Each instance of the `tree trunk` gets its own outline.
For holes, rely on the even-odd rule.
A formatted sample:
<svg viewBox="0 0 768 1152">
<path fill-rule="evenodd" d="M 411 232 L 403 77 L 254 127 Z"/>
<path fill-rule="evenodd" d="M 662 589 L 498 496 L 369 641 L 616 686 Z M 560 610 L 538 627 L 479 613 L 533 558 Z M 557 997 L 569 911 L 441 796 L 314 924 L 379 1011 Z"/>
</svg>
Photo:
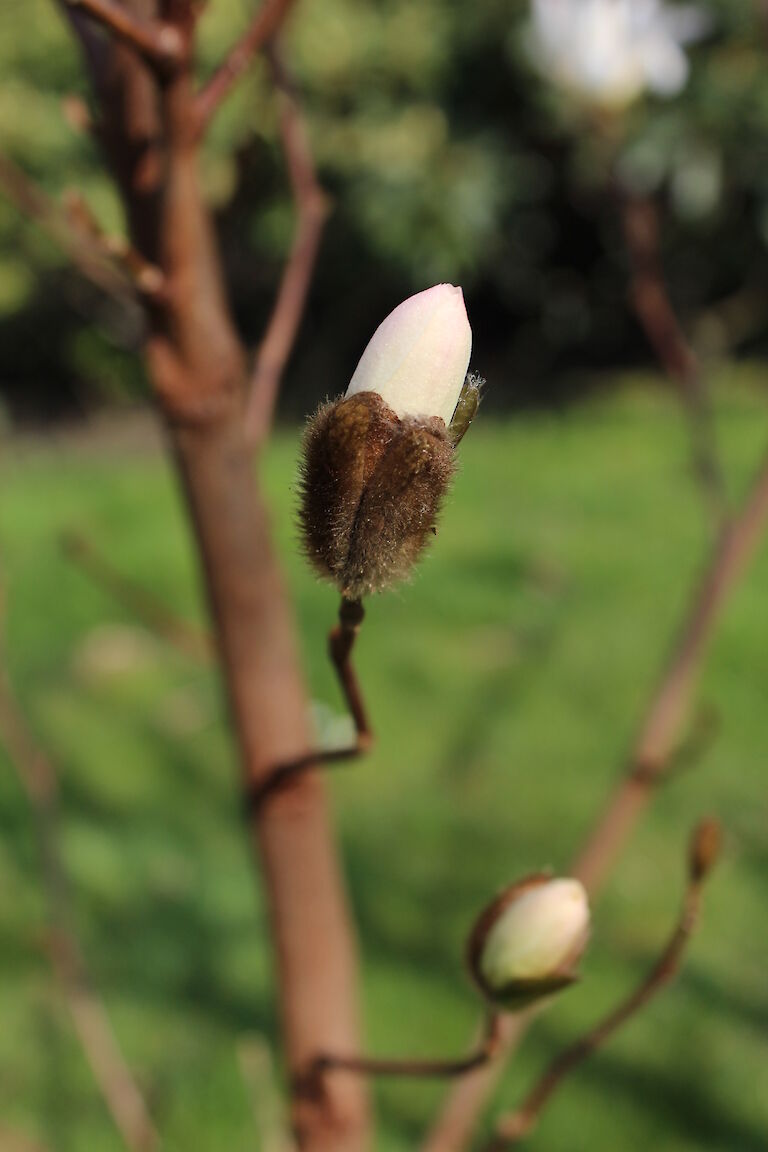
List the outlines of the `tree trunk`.
<svg viewBox="0 0 768 1152">
<path fill-rule="evenodd" d="M 244 785 L 261 782 L 276 764 L 297 758 L 310 747 L 307 716 L 307 698 L 300 671 L 290 610 L 272 547 L 266 511 L 252 476 L 251 455 L 246 443 L 240 405 L 208 425 L 171 426 L 171 436 L 201 550 L 241 754 Z M 280 983 L 281 1005 L 289 1067 L 295 1078 L 321 1050 L 357 1051 L 360 1047 L 357 1013 L 355 948 L 346 912 L 344 892 L 330 830 L 322 780 L 317 774 L 302 774 L 286 789 L 273 794 L 253 821 L 252 831 L 261 859 Z M 294 1098 L 294 1122 L 301 1147 L 338 1152 L 357 1152 L 366 1145 L 366 1092 L 357 1077 L 337 1077 L 328 1081 L 326 1094 L 319 1101 L 299 1092 Z"/>
</svg>

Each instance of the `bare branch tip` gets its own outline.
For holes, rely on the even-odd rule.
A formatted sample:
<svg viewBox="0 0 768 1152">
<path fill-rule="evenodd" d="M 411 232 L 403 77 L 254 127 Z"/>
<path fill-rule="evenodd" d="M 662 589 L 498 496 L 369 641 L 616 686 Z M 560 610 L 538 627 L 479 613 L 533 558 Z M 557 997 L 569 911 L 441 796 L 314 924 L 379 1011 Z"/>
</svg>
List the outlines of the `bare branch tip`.
<svg viewBox="0 0 768 1152">
<path fill-rule="evenodd" d="M 690 881 L 694 884 L 700 884 L 709 874 L 718 861 L 722 848 L 722 830 L 720 822 L 712 817 L 701 820 L 692 833 L 689 848 L 689 855 L 688 864 Z"/>
<path fill-rule="evenodd" d="M 62 98 L 61 105 L 63 117 L 68 126 L 75 131 L 82 134 L 92 134 L 94 125 L 90 110 L 82 98 L 74 94 L 67 94 Z"/>
</svg>

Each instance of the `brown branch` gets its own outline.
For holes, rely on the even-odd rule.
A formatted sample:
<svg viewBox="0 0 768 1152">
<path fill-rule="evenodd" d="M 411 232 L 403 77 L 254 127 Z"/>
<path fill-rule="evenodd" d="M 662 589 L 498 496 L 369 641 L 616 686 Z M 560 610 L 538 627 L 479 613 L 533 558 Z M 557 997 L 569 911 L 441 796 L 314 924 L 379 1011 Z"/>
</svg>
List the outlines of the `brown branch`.
<svg viewBox="0 0 768 1152">
<path fill-rule="evenodd" d="M 82 275 L 125 308 L 137 310 L 130 280 L 114 267 L 101 246 L 93 237 L 71 225 L 61 208 L 12 161 L 6 156 L 0 155 L 0 189 L 19 211 L 42 229 L 68 257 Z"/>
<path fill-rule="evenodd" d="M 132 1152 L 148 1152 L 158 1146 L 158 1137 L 148 1113 L 145 1102 L 119 1047 L 104 1004 L 91 985 L 86 974 L 82 955 L 72 935 L 68 932 L 51 940 L 52 963 L 65 994 L 75 1029 L 95 1080 L 126 1146 Z"/>
<path fill-rule="evenodd" d="M 0 668 L 0 737 L 17 772 L 35 817 L 44 865 L 44 874 L 51 927 L 51 960 L 72 1017 L 73 1024 L 87 1062 L 117 1129 L 130 1152 L 147 1152 L 156 1146 L 157 1137 L 139 1089 L 122 1055 L 103 1004 L 87 979 L 84 961 L 72 929 L 67 885 L 58 843 L 58 784 L 55 769 L 30 732 L 10 686 L 4 668 Z"/>
<path fill-rule="evenodd" d="M 197 135 L 202 136 L 219 107 L 241 76 L 249 67 L 254 58 L 278 34 L 296 0 L 264 0 L 246 32 L 234 46 L 197 96 L 195 112 L 197 125 Z"/>
<path fill-rule="evenodd" d="M 71 93 L 64 96 L 61 101 L 62 114 L 66 123 L 73 131 L 86 136 L 93 136 L 95 129 L 90 110 L 87 104 L 80 96 Z"/>
<path fill-rule="evenodd" d="M 707 648 L 730 596 L 753 556 L 768 523 L 768 461 L 766 457 L 739 513 L 733 517 L 721 534 L 690 601 L 689 611 L 653 696 L 630 758 L 629 772 L 620 783 L 574 864 L 573 873 L 594 893 L 607 877 L 616 856 L 651 798 L 656 784 L 663 778 L 676 749 L 688 715 L 700 668 Z"/>
<path fill-rule="evenodd" d="M 213 657 L 212 638 L 203 630 L 174 614 L 164 602 L 140 584 L 122 574 L 95 546 L 83 533 L 70 529 L 61 535 L 61 545 L 65 555 L 112 597 L 127 609 L 153 633 L 186 656 L 200 662 L 207 662 Z"/>
<path fill-rule="evenodd" d="M 152 264 L 125 238 L 105 234 L 82 194 L 75 190 L 68 190 L 64 197 L 64 209 L 66 217 L 75 232 L 88 237 L 104 254 L 106 258 L 118 264 L 140 295 L 156 302 L 161 299 L 165 286 L 163 274 L 157 266 Z"/>
<path fill-rule="evenodd" d="M 352 659 L 352 653 L 364 616 L 364 611 L 361 602 L 342 599 L 339 611 L 339 622 L 329 635 L 328 647 L 341 689 L 355 725 L 355 742 L 347 748 L 314 750 L 277 767 L 248 791 L 246 799 L 248 810 L 255 813 L 267 798 L 290 784 L 298 775 L 317 767 L 356 759 L 368 751 L 373 741 L 373 737 L 360 685 Z"/>
<path fill-rule="evenodd" d="M 10 1130 L 4 1127 L 0 1128 L 0 1152 L 47 1152 L 43 1145 L 22 1133 Z"/>
<path fill-rule="evenodd" d="M 464 1075 L 488 1063 L 498 1051 L 501 1019 L 497 1013 L 490 1013 L 486 1021 L 484 1035 L 479 1046 L 468 1055 L 457 1059 L 399 1059 L 341 1056 L 329 1053 L 320 1055 L 315 1061 L 309 1074 L 311 1080 L 321 1078 L 329 1074 L 342 1073 L 374 1077 L 423 1078 L 452 1078 Z"/>
<path fill-rule="evenodd" d="M 270 1046 L 265 1039 L 257 1035 L 243 1037 L 237 1046 L 237 1055 L 242 1079 L 250 1100 L 254 1126 L 257 1131 L 259 1152 L 295 1152 L 295 1146 L 289 1138 L 284 1120 L 281 1097 L 276 1080 L 273 1056 Z"/>
<path fill-rule="evenodd" d="M 711 406 L 695 355 L 685 336 L 667 291 L 662 260 L 657 206 L 651 198 L 635 196 L 619 189 L 619 203 L 630 268 L 631 282 L 630 296 L 637 317 L 663 369 L 677 387 L 690 423 L 695 473 L 717 525 L 722 522 L 725 505 L 725 485 L 717 453 Z"/>
<path fill-rule="evenodd" d="M 327 197 L 318 182 L 305 125 L 294 87 L 286 73 L 276 48 L 273 43 L 267 49 L 274 85 L 278 92 L 280 134 L 297 216 L 294 236 L 270 319 L 255 358 L 246 419 L 247 434 L 257 445 L 263 442 L 271 425 L 282 376 L 295 342 L 305 307 L 329 206 Z"/>
<path fill-rule="evenodd" d="M 583 882 L 594 898 L 609 876 L 612 865 L 653 796 L 658 783 L 665 778 L 670 761 L 674 757 L 687 716 L 701 663 L 726 603 L 750 561 L 768 523 L 768 456 L 762 465 L 741 508 L 722 533 L 691 596 L 688 611 L 675 646 L 652 695 L 626 770 L 568 871 Z M 504 1020 L 501 1047 L 503 1055 L 491 1066 L 463 1079 L 451 1092 L 424 1143 L 422 1152 L 460 1152 L 466 1146 L 478 1117 L 495 1088 L 507 1057 L 515 1050 L 530 1020 L 522 1015 Z"/>
<path fill-rule="evenodd" d="M 166 73 L 175 70 L 184 63 L 187 53 L 187 44 L 179 28 L 170 22 L 144 18 L 116 0 L 63 0 L 71 9 L 80 10 L 95 22 L 110 32 L 121 42 L 136 50 L 146 62 Z"/>
<path fill-rule="evenodd" d="M 486 1152 L 502 1152 L 517 1145 L 534 1127 L 547 1104 L 565 1079 L 600 1048 L 656 996 L 677 975 L 687 946 L 698 921 L 703 883 L 715 861 L 719 848 L 719 828 L 714 822 L 705 821 L 695 831 L 692 838 L 689 860 L 689 873 L 680 917 L 670 938 L 659 958 L 635 990 L 596 1026 L 553 1060 L 517 1110 L 499 1121 L 494 1136 L 486 1146 Z"/>
</svg>

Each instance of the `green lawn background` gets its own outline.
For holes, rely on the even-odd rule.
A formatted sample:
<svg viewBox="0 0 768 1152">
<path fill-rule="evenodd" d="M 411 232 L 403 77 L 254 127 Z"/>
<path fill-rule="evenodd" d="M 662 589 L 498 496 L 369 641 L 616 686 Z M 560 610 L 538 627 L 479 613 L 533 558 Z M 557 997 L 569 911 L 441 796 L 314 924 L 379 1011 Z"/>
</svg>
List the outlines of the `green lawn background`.
<svg viewBox="0 0 768 1152">
<path fill-rule="evenodd" d="M 711 536 L 690 472 L 686 428 L 673 397 L 631 380 L 562 414 L 478 420 L 461 448 L 462 468 L 433 549 L 411 586 L 371 602 L 357 659 L 379 740 L 370 758 L 332 773 L 330 787 L 361 944 L 367 1042 L 374 1053 L 452 1055 L 466 1048 L 479 1008 L 462 966 L 463 938 L 476 910 L 503 883 L 540 866 L 566 867 L 619 770 Z M 242 1041 L 276 1034 L 266 923 L 238 807 L 235 764 L 215 676 L 155 640 L 63 556 L 58 535 L 72 526 L 84 530 L 115 563 L 193 620 L 203 616 L 188 534 L 168 463 L 153 447 L 26 441 L 0 447 L 0 554 L 7 599 L 6 639 L 11 674 L 34 729 L 59 766 L 63 788 L 65 860 L 73 881 L 78 932 L 122 1044 L 144 1088 L 168 1152 L 237 1152 L 260 1147 L 237 1056 Z M 766 784 L 768 737 L 768 548 L 764 545 L 728 608 L 708 656 L 699 697 L 717 708 L 719 733 L 696 767 L 660 792 L 597 906 L 583 983 L 541 1017 L 504 1082 L 498 1104 L 513 1105 L 549 1056 L 631 987 L 666 936 L 678 910 L 686 830 L 701 814 L 718 813 L 727 828 L 727 853 L 707 895 L 704 917 L 680 980 L 566 1085 L 527 1144 L 533 1152 L 757 1151 L 768 1148 L 768 798 Z M 38 846 L 18 782 L 0 750 L 0 1126 L 24 1130 L 55 1152 L 110 1152 L 120 1146 L 73 1035 L 44 958 L 45 911 Z M 264 464 L 279 542 L 295 601 L 320 732 L 338 736 L 341 702 L 325 657 L 325 635 L 336 609 L 333 591 L 314 582 L 298 553 L 294 518 L 297 435 L 278 434 Z M 768 400 L 757 369 L 723 372 L 717 386 L 717 430 L 733 499 L 744 491 L 768 443 Z M 377 1088 L 381 1152 L 413 1151 L 441 1092 L 439 1086 L 393 1082 Z"/>
</svg>

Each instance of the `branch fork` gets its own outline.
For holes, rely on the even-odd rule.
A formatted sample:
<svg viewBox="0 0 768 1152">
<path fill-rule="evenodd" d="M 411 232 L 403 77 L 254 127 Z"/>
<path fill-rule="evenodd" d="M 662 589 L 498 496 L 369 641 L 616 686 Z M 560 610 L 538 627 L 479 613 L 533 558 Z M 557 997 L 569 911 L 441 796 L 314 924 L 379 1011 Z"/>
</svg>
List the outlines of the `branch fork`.
<svg viewBox="0 0 768 1152">
<path fill-rule="evenodd" d="M 113 35 L 119 41 L 135 49 L 144 61 L 163 76 L 173 75 L 188 63 L 191 47 L 189 39 L 178 25 L 170 21 L 143 18 L 115 0 L 63 0 L 71 10 L 82 12 Z"/>
<path fill-rule="evenodd" d="M 81 193 L 76 190 L 68 190 L 64 197 L 65 214 L 72 229 L 97 245 L 106 258 L 118 265 L 128 278 L 140 296 L 149 301 L 157 303 L 164 299 L 166 286 L 164 274 L 158 266 L 146 260 L 134 245 L 125 237 L 106 234 Z"/>
<path fill-rule="evenodd" d="M 492 1060 L 499 1050 L 501 1037 L 501 1015 L 491 1011 L 486 1018 L 483 1035 L 478 1047 L 467 1055 L 456 1059 L 381 1058 L 361 1056 L 346 1056 L 329 1053 L 319 1055 L 309 1069 L 306 1079 L 308 1085 L 314 1085 L 316 1091 L 325 1076 L 337 1073 L 375 1077 L 408 1078 L 454 1078 L 470 1072 Z"/>
<path fill-rule="evenodd" d="M 545 1107 L 564 1079 L 600 1048 L 656 996 L 678 973 L 687 947 L 698 921 L 703 886 L 719 855 L 721 836 L 719 824 L 710 818 L 700 822 L 694 830 L 689 841 L 687 882 L 680 915 L 670 938 L 653 967 L 632 993 L 590 1031 L 554 1059 L 517 1110 L 503 1117 L 498 1123 L 494 1137 L 485 1147 L 484 1152 L 502 1152 L 519 1144 L 535 1125 Z"/>
</svg>

